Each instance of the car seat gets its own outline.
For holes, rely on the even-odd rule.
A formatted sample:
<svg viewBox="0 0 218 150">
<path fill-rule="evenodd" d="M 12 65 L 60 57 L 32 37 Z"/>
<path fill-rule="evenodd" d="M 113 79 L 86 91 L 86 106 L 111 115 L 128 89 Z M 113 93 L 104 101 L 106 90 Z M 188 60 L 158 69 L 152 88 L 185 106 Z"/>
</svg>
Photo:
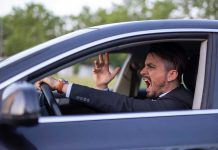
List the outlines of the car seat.
<svg viewBox="0 0 218 150">
<path fill-rule="evenodd" d="M 182 81 L 185 87 L 186 88 L 192 92 L 194 94 L 195 92 L 196 80 L 198 72 L 199 59 L 199 55 L 197 54 L 194 55 L 190 57 L 188 57 L 185 68 L 183 75 Z"/>
</svg>

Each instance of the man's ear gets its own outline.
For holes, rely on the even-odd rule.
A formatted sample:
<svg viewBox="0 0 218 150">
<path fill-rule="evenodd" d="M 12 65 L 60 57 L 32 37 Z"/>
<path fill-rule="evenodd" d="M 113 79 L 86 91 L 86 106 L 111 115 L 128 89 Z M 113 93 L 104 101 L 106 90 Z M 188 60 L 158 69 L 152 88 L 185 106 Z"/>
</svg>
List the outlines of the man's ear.
<svg viewBox="0 0 218 150">
<path fill-rule="evenodd" d="M 178 76 L 178 71 L 176 70 L 172 70 L 168 71 L 168 73 L 167 80 L 170 81 L 176 80 L 176 79 Z"/>
</svg>

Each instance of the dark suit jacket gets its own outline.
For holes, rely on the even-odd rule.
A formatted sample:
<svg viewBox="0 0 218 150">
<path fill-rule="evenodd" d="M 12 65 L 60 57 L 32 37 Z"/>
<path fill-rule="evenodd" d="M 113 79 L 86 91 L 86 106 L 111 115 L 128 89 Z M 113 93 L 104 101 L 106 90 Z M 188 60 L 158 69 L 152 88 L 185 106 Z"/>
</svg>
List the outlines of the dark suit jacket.
<svg viewBox="0 0 218 150">
<path fill-rule="evenodd" d="M 193 108 L 192 107 L 193 98 L 192 94 L 181 85 L 164 96 L 156 99 L 157 100 L 147 99 L 137 99 L 122 95 L 113 92 L 107 91 L 103 91 L 90 88 L 75 84 L 74 83 L 71 89 L 70 98 L 71 99 L 76 100 L 85 103 L 89 106 L 93 107 L 104 112 L 132 112 L 153 111 L 178 110 L 189 109 Z"/>
</svg>

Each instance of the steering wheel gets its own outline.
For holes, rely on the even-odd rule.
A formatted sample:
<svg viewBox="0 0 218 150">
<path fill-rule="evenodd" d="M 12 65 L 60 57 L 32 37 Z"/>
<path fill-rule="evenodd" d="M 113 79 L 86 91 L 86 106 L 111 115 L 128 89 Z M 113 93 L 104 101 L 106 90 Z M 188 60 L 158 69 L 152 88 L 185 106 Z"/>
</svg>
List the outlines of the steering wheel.
<svg viewBox="0 0 218 150">
<path fill-rule="evenodd" d="M 41 86 L 42 92 L 44 95 L 46 100 L 45 104 L 51 113 L 57 116 L 60 116 L 61 114 L 60 108 L 59 107 L 56 101 L 51 89 L 48 84 L 44 83 L 42 83 Z"/>
</svg>

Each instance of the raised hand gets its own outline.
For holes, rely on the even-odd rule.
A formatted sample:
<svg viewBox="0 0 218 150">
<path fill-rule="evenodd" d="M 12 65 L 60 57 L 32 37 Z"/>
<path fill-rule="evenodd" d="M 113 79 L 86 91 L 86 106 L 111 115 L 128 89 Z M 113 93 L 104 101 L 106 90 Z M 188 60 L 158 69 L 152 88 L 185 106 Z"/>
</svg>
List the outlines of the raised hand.
<svg viewBox="0 0 218 150">
<path fill-rule="evenodd" d="M 109 67 L 109 54 L 107 53 L 106 52 L 105 57 L 104 59 L 102 54 L 99 55 L 99 60 L 97 61 L 96 59 L 94 62 L 93 72 L 93 76 L 96 86 L 96 88 L 100 89 L 104 89 L 107 88 L 109 83 L 110 83 L 120 70 L 120 67 L 116 67 L 112 72 L 110 72 Z"/>
</svg>

